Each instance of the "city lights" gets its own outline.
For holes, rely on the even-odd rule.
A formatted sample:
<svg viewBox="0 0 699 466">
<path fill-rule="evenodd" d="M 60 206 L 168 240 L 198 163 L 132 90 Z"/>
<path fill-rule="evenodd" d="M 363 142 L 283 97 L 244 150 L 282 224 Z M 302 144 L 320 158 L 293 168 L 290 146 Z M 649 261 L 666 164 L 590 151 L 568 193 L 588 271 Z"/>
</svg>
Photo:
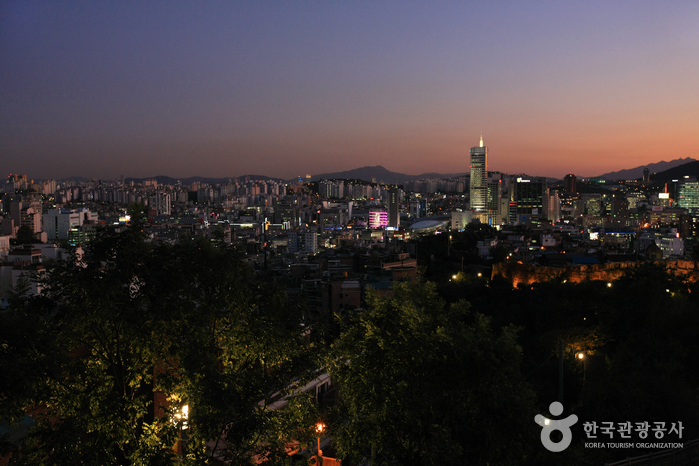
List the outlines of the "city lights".
<svg viewBox="0 0 699 466">
<path fill-rule="evenodd" d="M 32 2 L 9 0 L 0 6 L 0 159 L 5 172 L 0 181 L 0 394 L 0 462 L 181 465 L 190 463 L 354 465 L 399 464 L 678 464 L 695 459 L 698 409 L 695 357 L 699 276 L 699 211 L 698 2 L 322 2 Z M 640 430 L 626 451 L 587 446 L 582 436 L 625 442 Z M 686 447 L 667 446 L 679 436 L 657 426 L 681 421 L 687 426 Z M 549 443 L 570 451 L 554 457 Z M 658 441 L 647 453 L 637 446 Z"/>
</svg>

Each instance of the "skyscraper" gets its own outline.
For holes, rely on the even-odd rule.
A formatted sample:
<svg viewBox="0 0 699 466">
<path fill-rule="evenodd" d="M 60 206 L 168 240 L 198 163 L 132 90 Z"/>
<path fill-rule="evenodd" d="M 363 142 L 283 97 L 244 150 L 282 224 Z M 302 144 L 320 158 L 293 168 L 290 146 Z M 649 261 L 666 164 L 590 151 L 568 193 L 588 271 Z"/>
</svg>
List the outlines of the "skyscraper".
<svg viewBox="0 0 699 466">
<path fill-rule="evenodd" d="M 564 181 L 565 191 L 570 194 L 576 194 L 577 192 L 577 179 L 575 175 L 571 173 L 572 174 L 569 174 L 564 177 Z"/>
<path fill-rule="evenodd" d="M 487 211 L 488 191 L 488 184 L 487 179 L 488 175 L 487 160 L 487 147 L 484 146 L 481 133 L 480 143 L 480 147 L 472 147 L 470 150 L 470 206 L 472 210 L 478 213 L 483 213 Z"/>
<path fill-rule="evenodd" d="M 547 183 L 545 178 L 526 178 L 518 177 L 510 180 L 508 192 L 509 191 L 510 202 L 509 223 L 516 224 L 524 224 L 528 222 L 538 224 L 542 218 L 546 218 L 548 212 L 548 208 L 544 208 L 545 199 L 547 196 Z"/>
<path fill-rule="evenodd" d="M 389 218 L 388 225 L 391 227 L 398 228 L 400 223 L 399 206 L 399 192 L 396 186 L 389 188 Z"/>
<path fill-rule="evenodd" d="M 695 216 L 699 215 L 699 181 L 688 177 L 680 181 L 679 185 L 678 194 L 677 205 L 681 208 L 687 209 L 690 215 Z"/>
</svg>

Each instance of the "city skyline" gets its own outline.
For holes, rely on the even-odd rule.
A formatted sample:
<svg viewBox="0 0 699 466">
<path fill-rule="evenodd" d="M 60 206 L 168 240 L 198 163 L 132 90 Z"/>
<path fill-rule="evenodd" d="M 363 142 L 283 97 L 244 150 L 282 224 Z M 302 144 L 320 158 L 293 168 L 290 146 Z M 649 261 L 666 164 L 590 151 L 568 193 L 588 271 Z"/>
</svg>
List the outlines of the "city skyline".
<svg viewBox="0 0 699 466">
<path fill-rule="evenodd" d="M 405 174 L 468 172 L 469 151 L 482 131 L 489 144 L 491 170 L 560 178 L 571 172 L 583 177 L 699 154 L 699 103 L 693 79 L 699 69 L 699 35 L 692 19 L 699 17 L 699 4 L 677 2 L 667 6 L 650 2 L 576 5 L 538 4 L 336 4 L 208 3 L 78 4 L 10 2 L 0 4 L 0 92 L 0 160 L 7 173 L 30 173 L 35 178 L 91 177 L 106 179 L 162 175 L 222 177 L 262 174 L 283 179 L 377 165 Z"/>
</svg>

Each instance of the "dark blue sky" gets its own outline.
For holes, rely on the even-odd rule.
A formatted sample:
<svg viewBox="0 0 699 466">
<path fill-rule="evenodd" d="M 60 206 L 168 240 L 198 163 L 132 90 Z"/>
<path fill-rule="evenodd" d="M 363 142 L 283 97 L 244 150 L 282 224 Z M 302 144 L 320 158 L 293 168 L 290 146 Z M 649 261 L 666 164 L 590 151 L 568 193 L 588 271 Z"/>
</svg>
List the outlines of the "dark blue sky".
<svg viewBox="0 0 699 466">
<path fill-rule="evenodd" d="M 170 175 L 238 176 L 249 172 L 288 177 L 380 164 L 404 173 L 468 171 L 468 148 L 476 144 L 481 130 L 490 151 L 490 169 L 563 177 L 569 170 L 584 176 L 680 157 L 699 157 L 699 3 L 695 2 L 153 2 L 37 2 L 5 0 L 0 7 L 0 163 L 7 173 L 18 172 L 37 178 L 77 175 L 100 177 Z"/>
</svg>

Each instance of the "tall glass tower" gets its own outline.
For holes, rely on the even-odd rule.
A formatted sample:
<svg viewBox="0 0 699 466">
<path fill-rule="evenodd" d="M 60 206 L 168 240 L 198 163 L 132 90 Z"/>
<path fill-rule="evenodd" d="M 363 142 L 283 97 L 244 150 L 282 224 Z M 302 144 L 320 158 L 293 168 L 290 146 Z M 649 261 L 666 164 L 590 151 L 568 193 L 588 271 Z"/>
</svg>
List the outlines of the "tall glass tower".
<svg viewBox="0 0 699 466">
<path fill-rule="evenodd" d="M 699 181 L 690 179 L 688 178 L 681 180 L 679 186 L 677 203 L 680 208 L 687 209 L 690 215 L 695 216 L 699 213 Z"/>
<path fill-rule="evenodd" d="M 479 147 L 472 147 L 470 150 L 470 204 L 471 210 L 478 212 L 487 212 L 488 190 L 488 184 L 487 147 L 484 146 L 483 139 L 481 134 Z"/>
</svg>

